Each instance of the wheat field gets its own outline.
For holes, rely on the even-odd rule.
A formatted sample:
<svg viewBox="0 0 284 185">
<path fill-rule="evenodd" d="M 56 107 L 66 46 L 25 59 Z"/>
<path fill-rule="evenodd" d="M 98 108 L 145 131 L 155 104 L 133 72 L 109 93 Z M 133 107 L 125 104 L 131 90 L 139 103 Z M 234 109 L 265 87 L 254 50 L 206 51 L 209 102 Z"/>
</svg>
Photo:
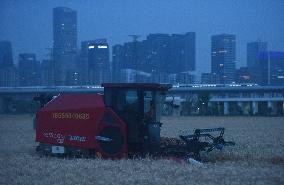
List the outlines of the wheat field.
<svg viewBox="0 0 284 185">
<path fill-rule="evenodd" d="M 120 185 L 131 184 L 139 185 L 150 184 L 178 184 L 182 185 L 187 184 L 237 184 L 256 184 L 260 185 L 275 184 L 284 184 L 284 117 L 163 117 L 162 136 L 176 137 L 180 134 L 192 132 L 194 128 L 203 128 L 218 127 L 222 126 L 226 128 L 225 135 L 225 140 L 232 140 L 236 142 L 236 146 L 228 148 L 222 151 L 215 151 L 207 155 L 201 156 L 209 162 L 199 165 L 163 159 L 158 160 L 154 160 L 150 158 L 142 159 L 105 160 L 99 159 L 68 159 L 52 157 L 40 157 L 35 151 L 36 144 L 34 140 L 35 133 L 32 127 L 32 117 L 27 115 L 0 115 L 0 184 L 10 185 L 19 184 L 29 185 L 76 184 Z"/>
</svg>

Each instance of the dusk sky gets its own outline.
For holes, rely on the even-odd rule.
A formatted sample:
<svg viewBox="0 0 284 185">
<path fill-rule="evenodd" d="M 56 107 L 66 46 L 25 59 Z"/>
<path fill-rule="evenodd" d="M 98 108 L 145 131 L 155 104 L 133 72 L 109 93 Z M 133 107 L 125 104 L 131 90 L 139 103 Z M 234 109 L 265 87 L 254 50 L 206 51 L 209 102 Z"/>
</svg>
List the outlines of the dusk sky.
<svg viewBox="0 0 284 185">
<path fill-rule="evenodd" d="M 78 19 L 78 49 L 80 46 L 81 41 L 102 38 L 106 38 L 111 46 L 112 45 L 126 42 L 132 39 L 127 35 L 134 34 L 142 35 L 141 40 L 151 33 L 174 33 L 181 34 L 192 31 L 196 33 L 196 62 L 198 72 L 205 72 L 210 71 L 210 53 L 211 35 L 225 33 L 232 34 L 236 34 L 237 50 L 237 67 L 246 65 L 246 43 L 260 39 L 268 42 L 269 50 L 284 51 L 284 0 L 0 0 L 0 40 L 8 40 L 12 42 L 13 53 L 14 57 L 14 63 L 17 63 L 19 53 L 27 52 L 36 54 L 39 60 L 46 58 L 48 57 L 44 55 L 48 52 L 45 48 L 52 48 L 52 10 L 54 7 L 63 6 L 71 8 L 77 11 Z"/>
</svg>

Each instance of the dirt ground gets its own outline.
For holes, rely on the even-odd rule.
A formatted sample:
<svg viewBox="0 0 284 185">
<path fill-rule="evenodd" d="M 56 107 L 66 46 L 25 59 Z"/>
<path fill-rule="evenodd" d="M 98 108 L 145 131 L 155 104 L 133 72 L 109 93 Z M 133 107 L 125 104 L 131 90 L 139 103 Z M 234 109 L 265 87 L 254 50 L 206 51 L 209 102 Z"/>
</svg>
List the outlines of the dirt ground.
<svg viewBox="0 0 284 185">
<path fill-rule="evenodd" d="M 128 184 L 142 185 L 147 184 L 215 184 L 256 184 L 260 185 L 275 184 L 284 184 L 284 117 L 163 117 L 162 135 L 175 137 L 181 134 L 188 133 L 192 133 L 194 128 L 203 128 L 218 127 L 222 126 L 226 128 L 225 135 L 225 140 L 232 140 L 236 142 L 236 146 L 228 148 L 222 151 L 215 151 L 202 157 L 210 162 L 199 165 L 184 162 L 180 163 L 169 160 L 153 160 L 149 158 L 143 159 L 106 160 L 96 159 L 69 159 L 50 157 L 40 157 L 35 151 L 36 144 L 34 140 L 35 134 L 32 128 L 32 117 L 28 115 L 20 115 L 14 116 L 0 115 L 0 184 L 10 185 L 19 184 L 34 185 L 69 184 L 97 184 L 102 185 L 119 184 L 123 185 Z"/>
</svg>

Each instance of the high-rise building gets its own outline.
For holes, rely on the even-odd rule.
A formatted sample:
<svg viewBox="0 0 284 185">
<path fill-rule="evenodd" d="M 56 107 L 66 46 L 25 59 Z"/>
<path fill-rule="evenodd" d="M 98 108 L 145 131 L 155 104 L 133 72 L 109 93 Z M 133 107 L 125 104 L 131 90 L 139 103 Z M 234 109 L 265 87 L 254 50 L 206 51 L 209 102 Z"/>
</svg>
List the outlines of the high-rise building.
<svg viewBox="0 0 284 185">
<path fill-rule="evenodd" d="M 88 84 L 89 80 L 88 71 L 88 62 L 89 46 L 90 44 L 95 42 L 95 40 L 89 40 L 81 42 L 80 58 L 79 62 L 80 64 L 78 69 L 79 69 L 80 84 L 83 85 L 84 85 Z"/>
<path fill-rule="evenodd" d="M 258 58 L 259 60 L 259 54 L 262 52 L 266 52 L 267 50 L 267 42 L 256 41 L 258 42 L 253 42 L 247 43 L 247 67 L 252 68 L 250 67 L 254 67 L 259 64 Z"/>
<path fill-rule="evenodd" d="M 167 66 L 167 71 L 172 73 L 173 74 L 177 74 L 177 79 L 176 83 L 180 83 L 191 84 L 195 82 L 195 72 L 194 74 L 195 68 L 195 33 L 193 32 L 189 32 L 185 34 L 175 34 L 171 35 L 170 52 L 170 60 Z"/>
<path fill-rule="evenodd" d="M 118 44 L 119 45 L 114 45 L 112 48 L 112 78 L 112 82 L 122 82 L 122 71 L 124 68 L 123 63 L 124 65 L 124 47 L 122 45 Z"/>
<path fill-rule="evenodd" d="M 169 34 L 151 34 L 147 36 L 146 45 L 146 60 L 145 64 L 146 71 L 151 73 L 152 75 L 152 80 L 150 81 L 157 82 L 166 82 L 166 77 L 172 72 L 167 70 L 170 68 L 170 38 L 171 38 Z"/>
<path fill-rule="evenodd" d="M 36 58 L 35 54 L 29 53 L 21 53 L 23 54 L 19 54 L 19 85 L 22 86 L 36 86 L 40 85 L 40 64 L 36 59 Z"/>
<path fill-rule="evenodd" d="M 235 68 L 236 62 L 236 36 L 231 34 L 223 34 L 219 35 L 213 35 L 211 38 L 211 72 L 214 73 L 218 75 L 220 79 L 220 83 L 224 83 L 226 84 L 230 83 L 235 82 L 236 74 L 236 66 Z"/>
<path fill-rule="evenodd" d="M 0 41 L 0 68 L 13 67 L 13 63 L 12 50 L 11 42 L 7 41 Z"/>
<path fill-rule="evenodd" d="M 269 54 L 268 60 L 269 64 L 268 62 L 269 67 L 268 67 L 270 71 L 269 75 L 270 75 L 269 83 L 273 85 L 284 85 L 284 52 L 278 51 L 271 51 Z"/>
<path fill-rule="evenodd" d="M 76 66 L 77 40 L 77 12 L 69 8 L 63 7 L 58 7 L 53 9 L 53 52 L 55 79 L 55 85 L 72 85 L 76 84 L 77 75 L 77 71 L 75 70 Z"/>
<path fill-rule="evenodd" d="M 193 32 L 189 32 L 185 34 L 173 34 L 171 37 L 171 42 L 170 46 L 171 52 L 171 65 L 168 67 L 174 71 L 171 72 L 177 72 L 175 73 L 191 71 L 195 71 L 195 33 Z"/>
<path fill-rule="evenodd" d="M 247 43 L 247 62 L 248 70 L 250 74 L 251 78 L 251 82 L 259 84 L 267 84 L 267 70 L 269 70 L 264 68 L 268 65 L 267 64 L 268 59 L 267 56 L 266 58 L 264 53 L 267 53 L 267 42 L 266 42 L 256 41 L 258 42 L 253 42 Z"/>
<path fill-rule="evenodd" d="M 135 40 L 131 42 L 124 43 L 123 48 L 115 48 L 116 50 L 116 55 L 114 63 L 115 65 L 118 64 L 118 66 L 113 66 L 115 67 L 119 67 L 121 72 L 117 74 L 119 74 L 121 78 L 121 82 L 125 82 L 129 81 L 125 77 L 130 75 L 133 80 L 133 82 L 142 82 L 141 79 L 145 79 L 139 77 L 143 72 L 147 72 L 149 69 L 149 65 L 146 64 L 144 59 L 146 46 L 144 41 L 142 42 Z M 117 58 L 121 56 L 121 59 Z"/>
<path fill-rule="evenodd" d="M 147 36 L 146 45 L 146 50 L 144 58 L 144 62 L 148 68 L 147 72 L 152 73 L 152 81 L 157 82 L 165 82 L 176 81 L 176 83 L 180 83 L 191 82 L 194 77 L 192 77 L 192 73 L 195 69 L 195 32 L 189 32 L 185 34 L 171 34 L 173 35 L 165 34 L 151 34 Z M 174 76 L 179 77 L 173 80 Z M 190 78 L 186 77 L 190 74 Z M 169 75 L 171 76 L 169 79 Z"/>
<path fill-rule="evenodd" d="M 93 42 L 89 43 L 88 50 L 89 48 L 88 55 L 88 66 L 89 84 L 94 85 L 99 85 L 104 82 L 109 82 L 111 78 L 110 77 L 110 70 L 109 51 L 109 46 L 106 40 L 107 39 L 98 39 Z"/>
<path fill-rule="evenodd" d="M 11 42 L 7 41 L 0 41 L 0 87 L 8 87 L 15 86 L 16 84 L 16 70 L 13 63 L 12 49 Z"/>
<path fill-rule="evenodd" d="M 115 82 L 129 82 L 130 78 L 132 82 L 137 82 L 138 78 L 137 77 L 138 73 L 147 71 L 147 65 L 143 65 L 143 61 L 142 60 L 144 59 L 143 54 L 145 47 L 145 46 L 141 44 L 143 43 L 136 40 L 132 42 L 129 42 L 125 43 L 122 45 L 117 45 L 113 46 L 112 51 L 112 81 Z"/>
<path fill-rule="evenodd" d="M 44 86 L 52 86 L 53 84 L 53 75 L 52 60 L 43 60 L 40 65 L 41 82 L 40 84 Z"/>
<path fill-rule="evenodd" d="M 7 67 L 9 68 L 4 68 L 0 69 L 0 87 L 12 87 L 17 86 L 17 69 L 14 67 Z"/>
<path fill-rule="evenodd" d="M 259 74 L 259 78 L 257 82 L 262 85 L 284 85 L 284 52 L 274 51 L 271 51 L 267 52 L 263 52 L 259 54 L 259 68 L 258 66 Z"/>
</svg>

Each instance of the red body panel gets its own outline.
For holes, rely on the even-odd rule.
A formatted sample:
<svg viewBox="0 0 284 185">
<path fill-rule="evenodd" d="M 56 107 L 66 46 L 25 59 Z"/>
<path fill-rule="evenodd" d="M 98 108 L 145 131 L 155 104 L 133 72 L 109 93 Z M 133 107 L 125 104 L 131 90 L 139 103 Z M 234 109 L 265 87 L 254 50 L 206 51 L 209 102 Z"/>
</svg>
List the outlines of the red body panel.
<svg viewBox="0 0 284 185">
<path fill-rule="evenodd" d="M 110 108 L 106 108 L 101 95 L 93 94 L 62 94 L 45 105 L 36 115 L 36 141 L 42 143 L 74 147 L 78 147 L 88 149 L 93 149 L 97 152 L 101 153 L 103 157 L 120 157 L 127 154 L 127 129 L 126 125 Z M 123 144 L 120 150 L 114 154 L 108 154 L 101 148 L 96 139 L 96 136 L 99 135 L 101 130 L 107 127 L 113 127 L 118 128 L 123 135 Z M 106 123 L 103 118 L 106 113 L 111 114 L 115 119 L 115 124 Z"/>
</svg>

